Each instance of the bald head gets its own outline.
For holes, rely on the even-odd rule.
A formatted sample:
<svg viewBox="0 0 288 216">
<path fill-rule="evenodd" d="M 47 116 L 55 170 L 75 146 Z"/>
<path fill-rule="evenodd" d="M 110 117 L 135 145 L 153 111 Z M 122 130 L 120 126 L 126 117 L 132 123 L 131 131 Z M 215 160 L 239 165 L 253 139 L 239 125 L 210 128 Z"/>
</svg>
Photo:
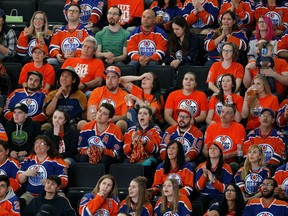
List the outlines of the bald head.
<svg viewBox="0 0 288 216">
<path fill-rule="evenodd" d="M 141 22 L 143 28 L 148 31 L 153 27 L 156 17 L 156 15 L 154 11 L 150 9 L 148 9 L 144 11 L 142 15 Z"/>
</svg>

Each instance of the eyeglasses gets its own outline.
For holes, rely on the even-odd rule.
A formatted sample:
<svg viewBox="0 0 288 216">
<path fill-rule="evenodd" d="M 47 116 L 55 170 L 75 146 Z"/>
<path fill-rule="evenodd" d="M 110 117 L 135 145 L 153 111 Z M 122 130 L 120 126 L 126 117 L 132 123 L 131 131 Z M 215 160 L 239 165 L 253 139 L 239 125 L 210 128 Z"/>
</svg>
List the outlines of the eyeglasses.
<svg viewBox="0 0 288 216">
<path fill-rule="evenodd" d="M 106 14 L 114 16 L 119 16 L 119 14 L 115 12 L 109 12 Z"/>
<path fill-rule="evenodd" d="M 185 116 L 182 115 L 178 115 L 178 118 L 186 120 L 187 119 L 191 117 L 189 115 Z"/>
<path fill-rule="evenodd" d="M 225 53 L 232 52 L 233 52 L 233 50 L 229 50 L 223 49 L 222 52 L 227 52 Z"/>
<path fill-rule="evenodd" d="M 35 16 L 34 20 L 43 22 L 44 20 L 44 18 L 36 18 Z"/>
<path fill-rule="evenodd" d="M 79 10 L 68 10 L 68 13 L 79 13 Z"/>
<path fill-rule="evenodd" d="M 261 114 L 260 116 L 263 118 L 268 118 L 269 119 L 273 117 L 271 115 L 267 115 Z"/>
<path fill-rule="evenodd" d="M 258 24 L 264 24 L 266 22 L 262 21 L 258 21 Z"/>
<path fill-rule="evenodd" d="M 259 186 L 264 187 L 273 187 L 275 186 L 271 183 L 264 184 L 264 183 Z"/>
<path fill-rule="evenodd" d="M 40 146 L 48 145 L 46 143 L 42 142 L 35 142 L 34 144 L 35 146 L 38 145 L 42 145 Z"/>
</svg>

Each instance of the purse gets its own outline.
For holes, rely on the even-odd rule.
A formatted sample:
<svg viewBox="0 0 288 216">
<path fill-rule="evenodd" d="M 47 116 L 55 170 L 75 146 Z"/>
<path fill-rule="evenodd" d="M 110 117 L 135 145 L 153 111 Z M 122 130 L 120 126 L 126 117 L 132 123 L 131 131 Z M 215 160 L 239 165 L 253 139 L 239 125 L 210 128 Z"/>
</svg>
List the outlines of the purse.
<svg viewBox="0 0 288 216">
<path fill-rule="evenodd" d="M 23 22 L 23 16 L 18 16 L 18 10 L 16 9 L 12 9 L 10 13 L 10 15 L 6 15 L 6 22 L 9 23 L 18 23 Z M 15 13 L 15 14 L 12 13 L 16 12 Z"/>
</svg>

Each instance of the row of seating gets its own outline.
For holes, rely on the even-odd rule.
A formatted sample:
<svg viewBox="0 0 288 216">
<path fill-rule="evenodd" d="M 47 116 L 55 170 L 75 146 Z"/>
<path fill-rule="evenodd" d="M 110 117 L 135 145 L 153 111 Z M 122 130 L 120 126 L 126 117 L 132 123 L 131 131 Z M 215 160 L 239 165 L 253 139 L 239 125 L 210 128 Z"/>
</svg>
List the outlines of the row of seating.
<svg viewBox="0 0 288 216">
<path fill-rule="evenodd" d="M 105 166 L 102 164 L 80 163 L 74 163 L 69 170 L 69 186 L 67 196 L 70 202 L 72 207 L 78 212 L 80 201 L 84 194 L 91 192 L 95 187 L 97 182 L 101 176 L 105 174 Z M 111 164 L 109 173 L 116 179 L 118 190 L 118 196 L 120 200 L 125 199 L 128 194 L 128 188 L 130 183 L 132 179 L 138 176 L 144 176 L 144 169 L 142 165 L 138 164 L 129 164 L 120 163 L 116 164 Z M 203 212 L 201 203 L 192 200 L 193 211 L 193 215 L 203 215 Z"/>
</svg>

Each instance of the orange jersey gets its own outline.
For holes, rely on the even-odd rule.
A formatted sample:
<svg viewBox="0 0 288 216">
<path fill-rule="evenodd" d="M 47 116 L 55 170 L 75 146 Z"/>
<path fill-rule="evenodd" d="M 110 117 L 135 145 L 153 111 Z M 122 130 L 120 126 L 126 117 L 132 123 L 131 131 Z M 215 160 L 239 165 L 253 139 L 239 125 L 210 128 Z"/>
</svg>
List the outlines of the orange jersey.
<svg viewBox="0 0 288 216">
<path fill-rule="evenodd" d="M 258 98 L 259 106 L 255 107 L 253 111 L 252 116 L 249 115 L 248 120 L 246 126 L 246 130 L 251 130 L 256 128 L 260 126 L 259 118 L 261 111 L 265 108 L 269 108 L 275 112 L 278 110 L 279 106 L 278 100 L 277 97 L 271 94 L 267 94 L 264 98 Z"/>
<path fill-rule="evenodd" d="M 4 127 L 0 122 L 0 139 L 1 139 L 7 142 L 8 140 L 8 138 Z"/>
<path fill-rule="evenodd" d="M 35 71 L 35 70 L 39 72 L 43 75 L 42 87 L 45 87 L 46 83 L 51 84 L 49 85 L 54 86 L 55 78 L 55 74 L 53 66 L 47 63 L 48 64 L 45 64 L 40 68 L 35 67 L 34 62 L 30 62 L 30 63 L 25 64 L 22 69 L 19 77 L 18 84 L 22 85 L 23 83 L 27 81 L 28 73 L 28 72 Z"/>
<path fill-rule="evenodd" d="M 228 128 L 224 128 L 221 126 L 221 122 L 216 123 L 208 126 L 206 130 L 204 144 L 207 145 L 208 143 L 213 141 L 220 142 L 223 146 L 224 152 L 223 150 L 223 155 L 237 151 L 237 144 L 241 144 L 242 145 L 244 140 L 246 136 L 246 133 L 244 128 L 242 124 L 233 121 L 229 127 Z"/>
<path fill-rule="evenodd" d="M 0 215 L 3 216 L 20 216 L 20 203 L 17 197 L 14 193 L 12 189 L 11 188 L 7 191 L 9 192 L 4 196 L 3 200 L 1 200 L 0 205 Z"/>
<path fill-rule="evenodd" d="M 288 76 L 288 63 L 283 59 L 277 58 L 273 58 L 275 66 L 274 67 L 275 72 L 279 74 L 284 76 Z M 285 92 L 286 88 L 286 86 L 275 79 L 276 91 L 277 93 L 281 94 Z M 249 69 L 250 74 L 252 79 L 259 74 L 259 69 L 257 68 L 253 70 L 251 69 Z"/>
<path fill-rule="evenodd" d="M 159 103 L 156 99 L 152 99 L 155 97 L 151 94 L 145 94 L 141 88 L 133 84 L 132 86 L 131 93 L 132 94 L 137 97 L 141 99 L 147 104 L 149 104 L 150 107 L 153 107 L 157 109 L 156 113 L 155 114 L 156 120 L 157 118 L 160 122 L 163 121 L 162 111 L 163 107 L 164 101 L 163 97 L 161 95 L 161 103 Z"/>
<path fill-rule="evenodd" d="M 223 105 L 218 98 L 214 95 L 209 101 L 209 110 L 214 110 L 214 112 L 212 120 L 216 122 L 220 122 L 220 115 Z M 234 103 L 234 105 L 238 112 L 241 113 L 243 104 L 243 99 L 240 95 L 232 93 L 231 93 L 232 99 Z M 227 97 L 224 94 L 224 101 L 225 101 Z"/>
<path fill-rule="evenodd" d="M 284 99 L 286 100 L 282 101 L 279 107 L 279 108 L 276 121 L 278 122 L 276 123 L 280 126 L 279 127 L 283 128 L 288 126 L 288 120 L 287 116 L 285 119 L 285 114 L 286 106 L 288 106 L 288 99 Z"/>
<path fill-rule="evenodd" d="M 104 69 L 105 71 L 104 65 L 102 61 L 94 58 L 87 60 L 89 59 L 79 58 L 81 57 L 77 58 L 70 58 L 66 59 L 61 68 L 66 68 L 67 66 L 71 66 L 74 68 L 80 79 L 80 83 L 85 83 L 90 81 L 98 77 L 102 77 L 105 81 Z"/>
<path fill-rule="evenodd" d="M 244 69 L 242 65 L 236 62 L 232 62 L 231 66 L 228 68 L 227 69 L 223 68 L 222 63 L 223 62 L 216 62 L 211 66 L 207 79 L 206 83 L 213 82 L 218 88 L 220 87 L 222 75 L 227 74 L 232 74 L 235 78 L 236 79 L 238 78 L 242 80 L 244 76 Z"/>
<path fill-rule="evenodd" d="M 109 10 L 111 6 L 116 6 L 122 10 L 122 14 L 119 22 L 121 26 L 129 23 L 133 20 L 134 17 L 142 17 L 142 13 L 144 12 L 144 0 L 108 0 L 108 6 L 107 11 Z"/>
<path fill-rule="evenodd" d="M 105 199 L 101 196 L 97 194 L 95 195 L 92 193 L 87 193 L 89 194 L 85 194 L 81 200 L 79 210 L 79 215 L 83 216 L 98 215 L 102 215 L 117 216 L 118 210 L 119 208 L 118 203 L 115 199 L 111 198 L 105 198 Z"/>
<path fill-rule="evenodd" d="M 178 90 L 171 92 L 166 100 L 165 109 L 173 109 L 173 117 L 176 122 L 177 120 L 177 116 L 176 109 L 177 109 L 182 106 L 191 106 L 193 109 L 193 116 L 194 118 L 198 116 L 199 116 L 201 111 L 207 111 L 208 109 L 208 101 L 206 96 L 203 92 L 195 90 L 189 95 L 184 95 L 181 90 Z"/>
<path fill-rule="evenodd" d="M 126 115 L 127 109 L 126 103 L 124 99 L 124 98 L 127 94 L 128 93 L 118 87 L 118 90 L 116 94 L 113 94 L 108 90 L 106 86 L 102 86 L 95 89 L 94 89 L 89 98 L 87 106 L 88 105 L 97 105 L 97 110 L 101 105 L 103 103 L 109 103 L 113 105 L 115 109 L 115 115 Z"/>
</svg>

